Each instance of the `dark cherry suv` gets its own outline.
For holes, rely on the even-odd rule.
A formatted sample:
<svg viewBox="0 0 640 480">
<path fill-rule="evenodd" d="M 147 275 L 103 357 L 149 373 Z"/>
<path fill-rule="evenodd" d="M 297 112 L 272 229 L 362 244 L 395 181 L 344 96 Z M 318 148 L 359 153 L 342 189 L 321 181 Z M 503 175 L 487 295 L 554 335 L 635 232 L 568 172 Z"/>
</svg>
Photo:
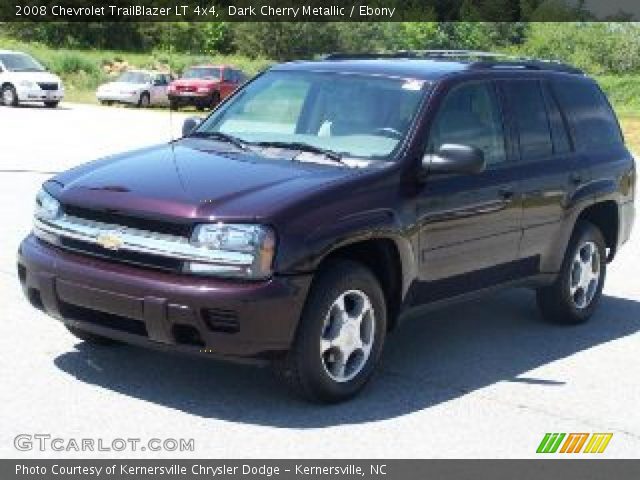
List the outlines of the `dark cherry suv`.
<svg viewBox="0 0 640 480">
<path fill-rule="evenodd" d="M 607 264 L 629 237 L 634 215 L 635 166 L 609 103 L 595 82 L 573 67 L 544 61 L 508 61 L 454 53 L 423 52 L 410 55 L 331 56 L 321 61 L 287 63 L 273 67 L 239 89 L 203 121 L 186 121 L 184 137 L 172 143 L 105 158 L 73 169 L 46 181 L 37 197 L 34 228 L 19 249 L 18 273 L 27 297 L 35 307 L 62 321 L 73 334 L 89 342 L 120 341 L 230 359 L 272 363 L 296 390 L 311 400 L 337 401 L 355 394 L 372 375 L 388 333 L 408 310 L 483 293 L 496 287 L 523 285 L 535 288 L 542 316 L 553 323 L 574 324 L 588 320 L 600 300 Z"/>
</svg>

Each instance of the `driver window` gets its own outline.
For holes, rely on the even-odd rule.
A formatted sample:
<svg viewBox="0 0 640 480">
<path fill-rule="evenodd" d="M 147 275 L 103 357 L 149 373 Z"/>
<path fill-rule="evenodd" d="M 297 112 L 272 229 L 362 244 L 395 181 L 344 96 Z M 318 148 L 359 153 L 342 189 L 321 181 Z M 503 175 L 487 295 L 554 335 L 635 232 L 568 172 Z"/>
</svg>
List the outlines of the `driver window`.
<svg viewBox="0 0 640 480">
<path fill-rule="evenodd" d="M 506 161 L 505 140 L 501 114 L 495 89 L 491 83 L 473 83 L 458 87 L 449 92 L 442 103 L 432 126 L 429 141 L 429 151 L 436 152 L 444 144 L 458 144 L 477 147 L 483 151 L 487 165 L 495 164 Z"/>
</svg>

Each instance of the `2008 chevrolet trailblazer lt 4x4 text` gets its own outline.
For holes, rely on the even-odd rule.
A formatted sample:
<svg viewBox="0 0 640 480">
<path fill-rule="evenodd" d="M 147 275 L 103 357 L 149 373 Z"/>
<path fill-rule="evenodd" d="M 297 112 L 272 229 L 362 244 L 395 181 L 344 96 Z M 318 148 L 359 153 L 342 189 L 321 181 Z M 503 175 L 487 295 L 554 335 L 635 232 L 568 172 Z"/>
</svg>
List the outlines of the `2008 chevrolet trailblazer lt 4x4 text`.
<svg viewBox="0 0 640 480">
<path fill-rule="evenodd" d="M 19 248 L 18 273 L 27 297 L 34 306 L 63 321 L 72 333 L 89 342 L 121 341 L 231 359 L 273 363 L 285 379 L 306 398 L 336 402 L 354 395 L 371 377 L 388 333 L 408 309 L 469 297 L 502 286 L 525 285 L 536 289 L 541 314 L 551 322 L 573 324 L 588 320 L 600 300 L 607 264 L 630 235 L 634 214 L 635 166 L 611 107 L 596 83 L 574 67 L 543 61 L 506 60 L 476 52 L 427 51 L 353 56 L 335 54 L 322 60 L 278 64 L 240 88 L 203 121 L 187 119 L 183 137 L 172 143 L 108 157 L 64 172 L 45 182 L 37 197 L 34 229 Z"/>
</svg>

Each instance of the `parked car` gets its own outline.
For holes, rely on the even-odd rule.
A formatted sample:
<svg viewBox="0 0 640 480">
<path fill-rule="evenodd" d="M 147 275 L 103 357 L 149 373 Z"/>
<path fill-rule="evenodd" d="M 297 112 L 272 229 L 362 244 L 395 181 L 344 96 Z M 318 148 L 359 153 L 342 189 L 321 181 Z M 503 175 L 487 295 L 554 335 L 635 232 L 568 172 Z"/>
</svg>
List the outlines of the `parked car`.
<svg viewBox="0 0 640 480">
<path fill-rule="evenodd" d="M 181 78 L 172 82 L 169 88 L 169 101 L 172 109 L 177 109 L 183 106 L 194 106 L 200 110 L 213 107 L 228 96 L 237 88 L 246 81 L 246 75 L 234 67 L 225 65 L 204 65 L 192 67 L 186 70 Z"/>
<path fill-rule="evenodd" d="M 121 341 L 231 360 L 271 362 L 294 389 L 312 400 L 339 401 L 356 394 L 371 377 L 388 335 L 408 313 L 515 285 L 534 288 L 543 318 L 558 324 L 576 324 L 588 321 L 601 299 L 607 266 L 630 235 L 634 217 L 635 165 L 609 103 L 597 83 L 577 69 L 553 62 L 477 60 L 464 56 L 442 60 L 425 51 L 407 58 L 331 56 L 327 60 L 278 64 L 249 83 L 203 121 L 191 119 L 184 123 L 184 137 L 171 143 L 119 155 L 64 172 L 45 182 L 36 199 L 34 230 L 19 247 L 18 275 L 31 305 L 62 321 L 74 335 L 88 342 Z"/>
<path fill-rule="evenodd" d="M 123 103 L 145 108 L 153 105 L 164 106 L 168 105 L 169 101 L 168 96 L 168 89 L 171 79 L 171 74 L 162 72 L 141 70 L 128 70 L 120 75 L 116 80 L 99 86 L 96 92 L 96 96 L 101 104 L 110 105 L 113 103 Z"/>
<path fill-rule="evenodd" d="M 31 56 L 21 52 L 6 50 L 0 50 L 0 83 L 2 103 L 6 106 L 17 106 L 23 102 L 42 102 L 46 107 L 55 108 L 64 97 L 64 89 L 61 79 L 55 74 L 48 72 L 46 68 Z"/>
</svg>

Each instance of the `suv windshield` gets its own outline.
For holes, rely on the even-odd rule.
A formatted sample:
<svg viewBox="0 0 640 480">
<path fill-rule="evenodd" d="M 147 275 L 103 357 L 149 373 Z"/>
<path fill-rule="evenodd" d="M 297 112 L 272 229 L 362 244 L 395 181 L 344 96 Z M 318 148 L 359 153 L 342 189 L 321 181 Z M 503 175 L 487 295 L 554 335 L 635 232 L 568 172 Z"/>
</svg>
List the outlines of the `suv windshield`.
<svg viewBox="0 0 640 480">
<path fill-rule="evenodd" d="M 220 68 L 191 68 L 185 72 L 182 78 L 189 79 L 220 79 Z"/>
<path fill-rule="evenodd" d="M 424 80 L 391 78 L 376 76 L 319 72 L 269 71 L 255 80 L 208 118 L 197 131 L 201 133 L 219 132 L 233 136 L 249 144 L 273 143 L 282 144 L 305 144 L 349 157 L 384 160 L 389 158 L 406 134 L 424 94 Z"/>
<path fill-rule="evenodd" d="M 149 74 L 141 72 L 125 72 L 118 78 L 117 82 L 129 83 L 142 84 L 150 82 L 150 78 Z"/>
<path fill-rule="evenodd" d="M 39 72 L 46 70 L 41 64 L 31 57 L 29 55 L 16 53 L 17 54 L 12 53 L 10 54 L 0 54 L 0 60 L 7 70 L 18 72 L 26 72 L 30 71 Z"/>
</svg>

